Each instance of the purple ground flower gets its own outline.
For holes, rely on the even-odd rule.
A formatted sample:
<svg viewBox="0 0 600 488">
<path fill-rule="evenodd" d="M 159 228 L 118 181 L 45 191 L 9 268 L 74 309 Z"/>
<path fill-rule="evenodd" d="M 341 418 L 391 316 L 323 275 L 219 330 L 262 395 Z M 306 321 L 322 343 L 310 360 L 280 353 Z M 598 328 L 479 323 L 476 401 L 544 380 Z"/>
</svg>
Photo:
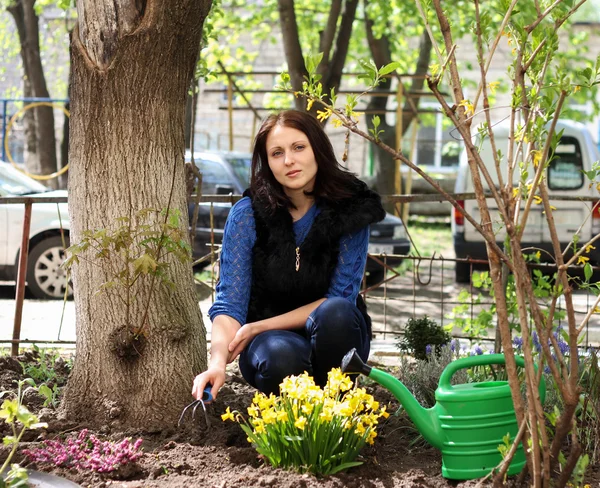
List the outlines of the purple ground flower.
<svg viewBox="0 0 600 488">
<path fill-rule="evenodd" d="M 426 349 L 425 351 L 427 356 L 429 356 L 432 352 L 432 346 L 433 345 L 429 344 L 427 346 L 426 344 Z"/>
<path fill-rule="evenodd" d="M 513 344 L 518 351 L 520 352 L 522 349 L 523 344 L 523 340 L 521 336 L 515 336 L 513 339 Z"/>
</svg>

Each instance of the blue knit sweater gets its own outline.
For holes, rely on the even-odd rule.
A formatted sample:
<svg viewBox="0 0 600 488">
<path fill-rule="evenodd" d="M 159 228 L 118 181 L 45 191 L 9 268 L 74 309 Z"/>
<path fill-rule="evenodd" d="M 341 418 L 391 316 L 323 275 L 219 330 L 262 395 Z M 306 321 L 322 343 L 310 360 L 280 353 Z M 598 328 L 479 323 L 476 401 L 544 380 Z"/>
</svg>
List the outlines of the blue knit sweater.
<svg viewBox="0 0 600 488">
<path fill-rule="evenodd" d="M 220 261 L 220 280 L 217 285 L 215 301 L 209 310 L 209 316 L 212 322 L 217 315 L 228 315 L 244 325 L 246 321 L 251 288 L 252 268 L 252 250 L 256 240 L 255 222 L 250 198 L 244 197 L 232 207 L 225 226 Z M 367 226 L 354 234 L 343 237 L 340 241 L 338 262 L 326 297 L 342 297 L 355 304 L 359 292 L 366 263 L 369 237 L 369 227 Z M 293 224 L 293 228 L 297 245 L 301 245 L 320 209 L 314 204 L 305 215 Z"/>
</svg>

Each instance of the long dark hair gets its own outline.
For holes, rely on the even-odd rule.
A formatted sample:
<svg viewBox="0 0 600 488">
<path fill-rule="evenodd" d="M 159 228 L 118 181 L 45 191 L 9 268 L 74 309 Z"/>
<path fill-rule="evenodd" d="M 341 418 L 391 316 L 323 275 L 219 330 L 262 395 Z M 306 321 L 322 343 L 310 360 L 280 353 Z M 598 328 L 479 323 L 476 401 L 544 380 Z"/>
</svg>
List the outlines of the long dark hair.
<svg viewBox="0 0 600 488">
<path fill-rule="evenodd" d="M 314 197 L 317 202 L 321 199 L 336 202 L 352 196 L 352 189 L 356 183 L 356 176 L 343 168 L 336 159 L 331 142 L 318 121 L 310 114 L 295 110 L 287 110 L 272 114 L 265 119 L 256 136 L 252 158 L 251 179 L 250 187 L 253 197 L 261 200 L 273 212 L 277 207 L 294 208 L 292 203 L 285 193 L 282 186 L 275 178 L 269 166 L 266 145 L 266 141 L 269 134 L 276 125 L 293 128 L 302 132 L 306 135 L 314 153 L 317 166 L 317 171 L 314 188 L 310 195 Z"/>
</svg>

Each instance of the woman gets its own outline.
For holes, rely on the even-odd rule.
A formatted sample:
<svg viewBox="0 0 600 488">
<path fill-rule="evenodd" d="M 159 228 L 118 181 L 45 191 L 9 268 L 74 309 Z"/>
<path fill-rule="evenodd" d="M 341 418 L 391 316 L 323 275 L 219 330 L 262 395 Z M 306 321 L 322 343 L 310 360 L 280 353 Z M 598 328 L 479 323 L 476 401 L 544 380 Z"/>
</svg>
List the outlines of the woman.
<svg viewBox="0 0 600 488">
<path fill-rule="evenodd" d="M 369 225 L 383 219 L 385 215 L 379 196 L 353 175 L 342 168 L 337 161 L 331 143 L 317 120 L 307 113 L 291 110 L 268 116 L 257 134 L 252 159 L 251 187 L 233 207 L 225 226 L 216 299 L 208 313 L 212 322 L 211 356 L 208 370 L 195 377 L 192 394 L 199 399 L 206 385 L 212 384 L 211 392 L 215 398 L 225 379 L 225 366 L 239 356 L 239 367 L 246 381 L 264 393 L 277 393 L 283 377 L 308 371 L 321 386 L 326 383 L 328 370 L 340 365 L 343 355 L 354 347 L 365 361 L 368 357 L 370 346 L 370 320 L 359 292 L 367 257 Z"/>
</svg>

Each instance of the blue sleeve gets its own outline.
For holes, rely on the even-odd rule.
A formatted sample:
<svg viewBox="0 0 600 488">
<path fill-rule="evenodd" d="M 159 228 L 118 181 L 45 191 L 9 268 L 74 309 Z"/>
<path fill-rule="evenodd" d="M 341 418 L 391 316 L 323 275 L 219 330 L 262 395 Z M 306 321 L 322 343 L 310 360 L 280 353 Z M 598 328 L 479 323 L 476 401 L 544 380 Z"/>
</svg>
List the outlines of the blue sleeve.
<svg viewBox="0 0 600 488">
<path fill-rule="evenodd" d="M 339 297 L 344 298 L 355 304 L 361 285 L 366 264 L 369 238 L 369 226 L 367 226 L 353 234 L 345 236 L 340 239 L 340 248 L 338 260 L 326 298 Z"/>
<path fill-rule="evenodd" d="M 220 260 L 220 277 L 216 289 L 215 301 L 209 310 L 209 316 L 212 322 L 217 315 L 227 315 L 235 319 L 243 326 L 246 322 L 251 289 L 252 267 L 252 252 L 256 239 L 255 223 L 251 201 L 248 197 L 244 197 L 233 206 L 229 214 L 225 225 Z"/>
</svg>

